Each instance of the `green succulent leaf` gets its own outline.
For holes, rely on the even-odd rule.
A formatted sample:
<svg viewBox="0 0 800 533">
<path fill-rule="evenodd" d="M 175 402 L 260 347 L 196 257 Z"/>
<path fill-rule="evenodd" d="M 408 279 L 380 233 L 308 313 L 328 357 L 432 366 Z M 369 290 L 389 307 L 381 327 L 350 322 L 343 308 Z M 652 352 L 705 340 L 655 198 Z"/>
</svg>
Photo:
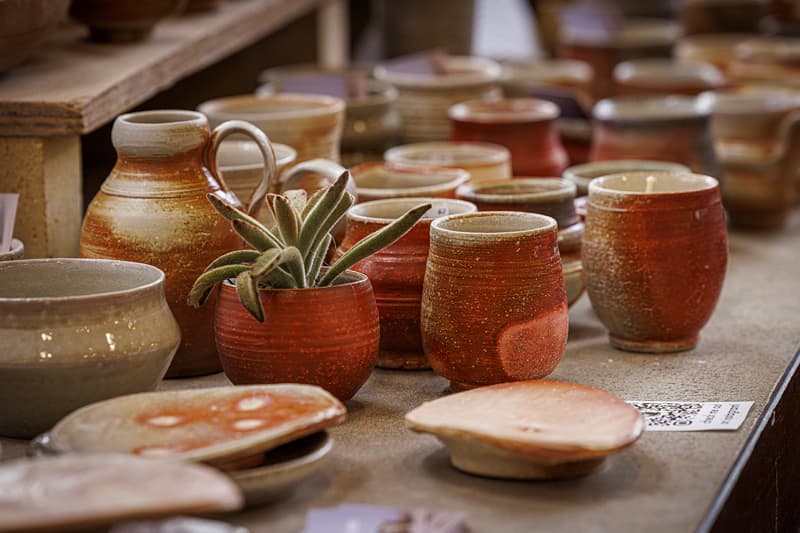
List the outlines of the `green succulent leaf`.
<svg viewBox="0 0 800 533">
<path fill-rule="evenodd" d="M 288 246 L 295 246 L 299 237 L 300 225 L 300 219 L 286 197 L 276 195 L 272 200 L 272 205 L 278 229 L 284 243 Z"/>
<path fill-rule="evenodd" d="M 269 237 L 267 233 L 263 232 L 262 229 L 246 221 L 237 219 L 232 222 L 234 230 L 251 246 L 258 252 L 262 252 L 268 249 L 275 248 L 275 245 Z"/>
<path fill-rule="evenodd" d="M 302 256 L 297 248 L 292 246 L 290 246 L 281 251 L 281 263 L 285 265 L 296 282 L 298 287 L 305 288 L 307 287 L 305 269 Z"/>
<path fill-rule="evenodd" d="M 251 276 L 249 272 L 244 271 L 236 276 L 236 289 L 241 303 L 254 318 L 260 322 L 264 322 L 264 314 L 263 307 L 261 303 L 258 291 L 258 283 L 256 279 Z"/>
<path fill-rule="evenodd" d="M 281 268 L 275 268 L 268 275 L 259 278 L 259 281 L 265 281 L 264 285 L 267 286 L 278 289 L 292 288 L 296 288 L 299 286 L 293 276 Z"/>
<path fill-rule="evenodd" d="M 237 276 L 242 272 L 250 270 L 251 266 L 248 264 L 234 264 L 213 268 L 205 271 L 195 281 L 187 297 L 187 304 L 197 308 L 205 302 L 213 287 L 218 283 L 230 278 Z"/>
<path fill-rule="evenodd" d="M 334 184 L 327 188 L 321 197 L 307 215 L 303 223 L 298 240 L 297 247 L 305 258 L 316 242 L 318 237 L 321 233 L 320 228 L 329 216 L 332 210 L 335 209 L 340 200 L 345 193 L 345 188 L 349 179 L 349 172 L 345 171 L 339 177 Z"/>
<path fill-rule="evenodd" d="M 314 286 L 326 256 L 332 240 L 332 236 L 330 233 L 326 233 L 321 240 L 311 256 L 311 261 L 307 270 L 307 282 L 309 286 Z"/>
<path fill-rule="evenodd" d="M 263 252 L 253 263 L 251 271 L 252 276 L 257 279 L 267 275 L 268 274 L 279 266 L 282 258 L 282 250 L 278 248 L 272 248 Z"/>
<path fill-rule="evenodd" d="M 219 257 L 206 267 L 205 271 L 207 271 L 223 266 L 248 263 L 255 261 L 259 256 L 259 252 L 255 250 L 238 250 L 229 252 Z"/>
<path fill-rule="evenodd" d="M 283 192 L 282 195 L 287 199 L 300 220 L 302 220 L 301 215 L 308 201 L 308 196 L 305 190 L 301 189 L 292 189 Z"/>
<path fill-rule="evenodd" d="M 249 223 L 259 229 L 275 247 L 281 247 L 281 242 L 270 230 L 255 218 L 251 216 L 220 198 L 212 193 L 208 193 L 207 198 L 212 205 L 219 213 L 232 222 L 238 220 Z"/>
<path fill-rule="evenodd" d="M 400 238 L 414 226 L 431 207 L 429 203 L 412 209 L 393 222 L 359 241 L 333 264 L 318 282 L 317 286 L 328 286 L 345 270 L 359 261 L 390 245 Z"/>
<path fill-rule="evenodd" d="M 326 191 L 326 189 L 320 189 L 315 191 L 313 195 L 309 198 L 301 212 L 301 219 L 305 220 L 310 212 L 316 205 L 320 200 Z"/>
</svg>

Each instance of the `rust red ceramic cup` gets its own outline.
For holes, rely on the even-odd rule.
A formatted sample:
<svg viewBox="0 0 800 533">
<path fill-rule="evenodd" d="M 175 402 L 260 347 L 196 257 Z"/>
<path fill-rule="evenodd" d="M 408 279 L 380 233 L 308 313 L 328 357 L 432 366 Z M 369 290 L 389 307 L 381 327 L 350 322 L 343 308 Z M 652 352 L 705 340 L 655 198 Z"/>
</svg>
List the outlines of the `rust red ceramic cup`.
<svg viewBox="0 0 800 533">
<path fill-rule="evenodd" d="M 567 302 L 557 241 L 557 226 L 553 218 L 538 214 L 504 211 L 488 211 L 440 217 L 431 224 L 430 252 L 424 280 L 421 315 L 423 347 L 435 372 L 451 381 L 451 389 L 458 390 L 503 382 L 541 378 L 551 373 L 560 361 L 566 346 L 568 327 Z"/>
<path fill-rule="evenodd" d="M 597 316 L 609 331 L 610 342 L 614 347 L 629 351 L 659 353 L 689 350 L 697 344 L 700 331 L 712 315 L 722 288 L 727 262 L 727 237 L 718 183 L 711 177 L 689 173 L 633 172 L 596 178 L 589 185 L 588 210 L 582 248 L 586 289 Z M 648 193 L 648 180 L 652 189 Z"/>
<path fill-rule="evenodd" d="M 337 254 L 343 254 L 360 240 L 394 221 L 410 209 L 429 202 L 433 205 L 431 211 L 423 218 L 403 237 L 388 247 L 354 265 L 353 270 L 360 271 L 369 277 L 374 289 L 380 317 L 380 351 L 377 363 L 379 367 L 401 369 L 416 369 L 431 368 L 423 351 L 420 324 L 422 289 L 429 248 L 430 227 L 434 218 L 451 214 L 475 212 L 477 208 L 471 203 L 457 200 L 436 198 L 399 198 L 371 201 L 353 206 L 348 212 L 346 234 Z"/>
</svg>

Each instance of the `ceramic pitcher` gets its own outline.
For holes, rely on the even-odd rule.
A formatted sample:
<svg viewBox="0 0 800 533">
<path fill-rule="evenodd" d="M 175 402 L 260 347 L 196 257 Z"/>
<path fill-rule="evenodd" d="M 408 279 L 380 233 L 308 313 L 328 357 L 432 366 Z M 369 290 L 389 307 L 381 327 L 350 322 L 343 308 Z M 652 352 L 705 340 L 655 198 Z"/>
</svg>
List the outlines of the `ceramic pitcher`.
<svg viewBox="0 0 800 533">
<path fill-rule="evenodd" d="M 233 133 L 245 134 L 257 141 L 266 163 L 263 180 L 251 195 L 247 210 L 254 212 L 260 207 L 276 168 L 274 152 L 266 135 L 250 124 L 240 121 L 226 122 L 211 132 L 203 114 L 191 111 L 148 111 L 120 115 L 112 128 L 112 141 L 117 153 L 116 165 L 89 206 L 82 227 L 79 251 L 82 257 L 128 260 L 152 264 L 166 273 L 166 298 L 181 330 L 182 342 L 167 375 L 173 377 L 208 374 L 221 370 L 213 334 L 214 304 L 195 309 L 186 303 L 187 294 L 197 276 L 215 259 L 222 254 L 242 247 L 242 243 L 226 219 L 218 215 L 205 196 L 211 192 L 236 205 L 241 205 L 219 176 L 216 159 L 217 151 L 222 139 Z"/>
</svg>

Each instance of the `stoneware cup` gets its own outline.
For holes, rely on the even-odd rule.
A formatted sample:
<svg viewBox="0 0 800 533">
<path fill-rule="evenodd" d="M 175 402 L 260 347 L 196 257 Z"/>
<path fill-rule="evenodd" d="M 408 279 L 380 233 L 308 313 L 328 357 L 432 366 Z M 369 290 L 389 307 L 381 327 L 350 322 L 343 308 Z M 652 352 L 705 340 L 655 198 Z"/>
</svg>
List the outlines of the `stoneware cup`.
<svg viewBox="0 0 800 533">
<path fill-rule="evenodd" d="M 378 162 L 359 165 L 350 169 L 352 176 L 357 188 L 357 196 L 359 201 L 366 201 L 391 198 L 421 197 L 454 198 L 456 189 L 461 185 L 469 180 L 469 175 L 465 170 L 419 165 L 399 165 Z"/>
<path fill-rule="evenodd" d="M 560 361 L 566 346 L 568 327 L 567 302 L 557 241 L 557 227 L 554 219 L 538 214 L 496 211 L 453 215 L 437 219 L 431 225 L 430 252 L 424 280 L 421 315 L 423 347 L 435 372 L 451 381 L 451 389 L 458 390 L 503 382 L 541 378 L 551 373 Z"/>
<path fill-rule="evenodd" d="M 155 267 L 133 262 L 87 259 L 39 259 L 0 262 L 0 337 L 3 346 L 0 364 L 0 435 L 17 438 L 31 438 L 50 427 L 68 413 L 87 404 L 121 395 L 153 390 L 163 377 L 180 342 L 180 331 L 165 299 L 165 274 Z"/>
<path fill-rule="evenodd" d="M 459 200 L 435 198 L 396 198 L 370 201 L 353 206 L 348 212 L 346 235 L 336 255 L 343 254 L 359 241 L 389 224 L 409 210 L 424 203 L 431 203 L 433 207 L 407 234 L 390 246 L 354 265 L 353 269 L 368 275 L 373 286 L 380 316 L 381 330 L 378 366 L 386 368 L 407 369 L 431 368 L 422 348 L 420 320 L 422 289 L 429 248 L 431 223 L 435 218 L 448 215 L 475 212 L 476 208 L 473 204 Z"/>
<path fill-rule="evenodd" d="M 576 184 L 578 197 L 587 195 L 589 183 L 594 179 L 601 176 L 620 173 L 641 171 L 658 172 L 676 172 L 683 173 L 690 172 L 689 168 L 684 165 L 662 161 L 644 160 L 607 160 L 571 166 L 564 171 L 562 177 Z"/>
<path fill-rule="evenodd" d="M 9 251 L 4 252 L 0 253 L 0 262 L 5 261 L 18 260 L 24 258 L 24 245 L 22 241 L 18 239 L 13 238 L 11 242 L 11 247 Z"/>
<path fill-rule="evenodd" d="M 711 177 L 689 173 L 633 172 L 597 178 L 589 184 L 588 210 L 582 249 L 587 293 L 600 320 L 608 328 L 610 341 L 614 347 L 629 351 L 656 353 L 690 350 L 697 344 L 700 330 L 710 318 L 721 291 L 727 264 L 727 238 L 718 182 Z"/>
<path fill-rule="evenodd" d="M 430 142 L 397 146 L 386 151 L 384 155 L 385 162 L 399 164 L 412 164 L 462 169 L 467 171 L 470 176 L 470 181 L 511 178 L 511 155 L 508 149 L 502 146 L 490 143 L 464 142 Z"/>
<path fill-rule="evenodd" d="M 449 113 L 451 124 L 450 141 L 466 141 L 489 142 L 507 147 L 511 153 L 512 173 L 519 176 L 544 176 L 559 175 L 568 164 L 567 154 L 561 142 L 556 126 L 556 121 L 560 113 L 559 107 L 554 103 L 534 98 L 508 98 L 495 100 L 471 100 L 459 103 L 450 108 Z"/>
</svg>

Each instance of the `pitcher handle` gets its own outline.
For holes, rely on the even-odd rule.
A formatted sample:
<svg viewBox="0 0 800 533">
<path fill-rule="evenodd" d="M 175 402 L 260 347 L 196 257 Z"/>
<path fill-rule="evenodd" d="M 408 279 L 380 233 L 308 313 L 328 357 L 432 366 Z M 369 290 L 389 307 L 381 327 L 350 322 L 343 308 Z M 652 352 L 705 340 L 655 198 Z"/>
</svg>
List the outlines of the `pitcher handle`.
<svg viewBox="0 0 800 533">
<path fill-rule="evenodd" d="M 334 161 L 323 159 L 311 159 L 300 163 L 283 172 L 280 177 L 278 187 L 279 192 L 283 192 L 288 189 L 292 188 L 291 183 L 295 180 L 311 174 L 317 174 L 322 176 L 333 183 L 346 169 Z M 357 199 L 356 185 L 351 175 L 348 181 L 346 190 Z"/>
<path fill-rule="evenodd" d="M 275 176 L 277 171 L 276 157 L 271 143 L 268 137 L 262 130 L 247 122 L 239 120 L 230 120 L 221 124 L 214 129 L 204 152 L 204 163 L 226 192 L 230 192 L 228 187 L 219 171 L 217 161 L 217 153 L 221 143 L 228 136 L 234 134 L 244 134 L 256 142 L 262 154 L 264 161 L 264 174 L 261 181 L 252 193 L 245 207 L 246 212 L 251 216 L 255 216 L 261 206 Z"/>
</svg>

